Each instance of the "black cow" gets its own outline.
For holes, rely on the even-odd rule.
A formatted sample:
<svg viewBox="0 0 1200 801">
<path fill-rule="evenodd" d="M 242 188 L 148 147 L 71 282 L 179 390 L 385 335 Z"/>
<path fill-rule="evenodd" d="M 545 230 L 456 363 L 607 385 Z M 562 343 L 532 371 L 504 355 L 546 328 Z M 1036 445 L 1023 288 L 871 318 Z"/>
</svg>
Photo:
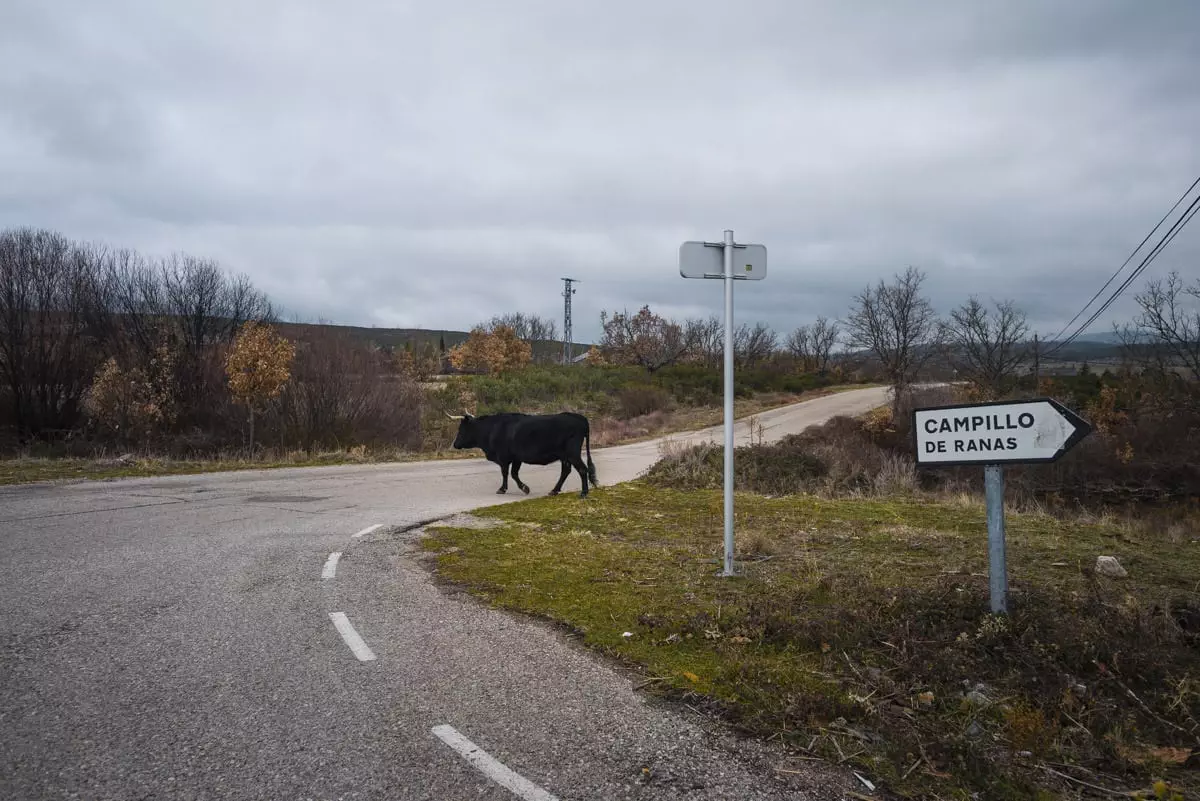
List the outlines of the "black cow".
<svg viewBox="0 0 1200 801">
<path fill-rule="evenodd" d="M 590 456 L 590 428 L 587 418 L 577 413 L 565 412 L 551 415 L 532 415 L 520 413 L 503 413 L 474 417 L 468 414 L 457 418 L 460 422 L 453 448 L 458 449 L 481 448 L 488 460 L 497 463 L 501 469 L 503 480 L 497 494 L 507 493 L 510 467 L 513 481 L 527 495 L 531 489 L 518 478 L 521 464 L 547 465 L 557 461 L 562 465 L 560 478 L 550 494 L 557 495 L 573 467 L 578 470 L 582 483 L 581 497 L 587 497 L 589 478 L 593 486 L 598 486 L 595 467 Z M 587 456 L 586 468 L 580 453 L 585 444 Z"/>
</svg>

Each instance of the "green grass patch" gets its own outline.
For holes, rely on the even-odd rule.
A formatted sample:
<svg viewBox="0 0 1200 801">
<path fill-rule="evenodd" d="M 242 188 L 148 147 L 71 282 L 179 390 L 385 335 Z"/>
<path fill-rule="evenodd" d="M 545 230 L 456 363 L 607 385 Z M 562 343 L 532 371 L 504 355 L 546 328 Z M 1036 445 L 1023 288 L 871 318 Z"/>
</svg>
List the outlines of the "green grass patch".
<svg viewBox="0 0 1200 801">
<path fill-rule="evenodd" d="M 1148 789 L 1157 778 L 1195 791 L 1194 752 L 1200 733 L 1200 543 L 1179 534 L 1159 537 L 1104 523 L 1070 522 L 1039 515 L 1010 515 L 1008 522 L 1012 614 L 1005 620 L 988 615 L 985 517 L 981 505 L 916 497 L 833 500 L 809 496 L 739 496 L 737 530 L 742 576 L 720 580 L 721 497 L 718 491 L 676 491 L 634 483 L 596 490 L 586 503 L 572 496 L 540 499 L 479 511 L 502 525 L 484 529 L 433 528 L 424 546 L 437 554 L 437 572 L 499 607 L 545 617 L 578 632 L 589 646 L 645 670 L 645 689 L 707 705 L 735 726 L 864 770 L 893 790 L 911 797 L 967 798 L 972 791 L 988 799 L 1071 797 L 1088 783 L 1117 791 Z M 1090 567 L 1101 554 L 1117 556 L 1131 575 L 1121 581 L 1095 575 Z"/>
</svg>

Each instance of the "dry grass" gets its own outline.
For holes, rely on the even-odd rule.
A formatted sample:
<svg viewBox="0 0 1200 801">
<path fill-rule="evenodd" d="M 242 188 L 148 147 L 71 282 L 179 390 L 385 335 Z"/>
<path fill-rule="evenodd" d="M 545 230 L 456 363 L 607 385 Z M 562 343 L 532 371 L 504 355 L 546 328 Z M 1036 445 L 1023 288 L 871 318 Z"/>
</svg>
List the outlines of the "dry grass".
<svg viewBox="0 0 1200 801">
<path fill-rule="evenodd" d="M 179 459 L 152 453 L 103 453 L 91 458 L 45 458 L 29 455 L 0 460 L 0 485 L 62 480 L 103 479 L 331 465 L 481 458 L 479 451 L 458 451 L 451 448 L 457 423 L 447 419 L 440 410 L 429 409 L 422 424 L 424 435 L 421 451 L 414 451 L 391 447 L 359 447 L 318 451 L 266 449 L 251 460 L 244 452 L 228 451 L 209 458 Z M 721 423 L 721 409 L 685 408 L 670 412 L 656 412 L 624 422 L 606 415 L 592 418 L 592 446 L 601 447 L 643 441 L 668 434 L 698 429 Z M 816 390 L 801 396 L 778 394 L 738 400 L 734 410 L 739 419 L 773 408 L 863 386 L 849 385 Z"/>
<path fill-rule="evenodd" d="M 425 546 L 438 553 L 438 573 L 500 606 L 559 620 L 595 648 L 644 667 L 656 691 L 706 707 L 747 732 L 785 740 L 798 750 L 848 764 L 889 789 L 914 798 L 1077 798 L 1080 778 L 1115 793 L 1149 789 L 1156 779 L 1172 783 L 1184 793 L 1200 790 L 1192 765 L 1200 731 L 1200 602 L 1198 546 L 1166 531 L 1134 538 L 1117 521 L 1067 522 L 1044 515 L 1009 515 L 1009 543 L 1012 614 L 1008 619 L 988 615 L 984 511 L 976 504 L 914 497 L 829 500 L 810 496 L 773 498 L 742 494 L 738 501 L 739 579 L 717 579 L 721 545 L 721 492 L 660 490 L 640 483 L 596 490 L 591 500 L 540 499 L 481 512 L 504 524 L 489 530 L 434 529 Z M 1099 554 L 1116 555 L 1131 574 L 1126 580 L 1106 579 L 1090 570 Z"/>
<path fill-rule="evenodd" d="M 193 460 L 164 458 L 159 456 L 125 454 L 113 457 L 81 458 L 54 458 L 22 457 L 0 460 L 0 485 L 7 485 L 54 481 L 95 480 L 273 469 L 452 459 L 478 458 L 478 454 L 452 450 L 436 452 L 415 453 L 396 450 L 385 451 L 351 450 L 314 453 L 299 451 L 277 454 L 267 454 L 253 460 L 233 453 L 214 458 Z"/>
</svg>

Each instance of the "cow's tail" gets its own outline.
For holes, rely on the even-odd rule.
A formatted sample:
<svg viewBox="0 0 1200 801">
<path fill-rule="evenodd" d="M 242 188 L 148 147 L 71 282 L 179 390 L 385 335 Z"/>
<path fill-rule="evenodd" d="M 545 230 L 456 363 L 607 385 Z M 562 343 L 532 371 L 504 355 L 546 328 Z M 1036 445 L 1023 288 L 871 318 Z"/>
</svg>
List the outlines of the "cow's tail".
<svg viewBox="0 0 1200 801">
<path fill-rule="evenodd" d="M 599 487 L 598 482 L 596 469 L 591 457 L 590 448 L 590 424 L 585 430 L 585 444 L 587 460 L 587 469 L 590 480 L 593 487 Z"/>
</svg>

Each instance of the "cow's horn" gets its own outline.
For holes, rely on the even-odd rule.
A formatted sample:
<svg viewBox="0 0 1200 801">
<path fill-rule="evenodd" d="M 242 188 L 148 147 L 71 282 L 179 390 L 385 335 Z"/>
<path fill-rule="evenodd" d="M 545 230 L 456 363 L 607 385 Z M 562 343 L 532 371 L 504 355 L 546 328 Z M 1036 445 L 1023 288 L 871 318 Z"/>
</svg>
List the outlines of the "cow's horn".
<svg viewBox="0 0 1200 801">
<path fill-rule="evenodd" d="M 455 416 L 448 413 L 446 413 L 446 415 L 449 419 L 454 420 L 460 420 L 464 419 L 464 417 L 460 415 L 461 416 Z"/>
</svg>

